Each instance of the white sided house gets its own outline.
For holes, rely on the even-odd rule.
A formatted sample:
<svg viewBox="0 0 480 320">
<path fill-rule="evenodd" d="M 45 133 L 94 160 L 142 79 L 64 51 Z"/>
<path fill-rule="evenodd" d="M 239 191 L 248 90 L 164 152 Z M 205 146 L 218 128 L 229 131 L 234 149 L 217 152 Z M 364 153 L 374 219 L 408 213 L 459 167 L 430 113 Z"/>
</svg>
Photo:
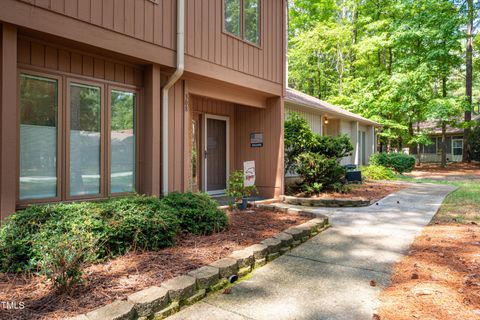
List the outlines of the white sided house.
<svg viewBox="0 0 480 320">
<path fill-rule="evenodd" d="M 370 156 L 376 151 L 377 140 L 376 129 L 382 126 L 378 123 L 368 119 L 337 106 L 332 105 L 326 102 L 293 89 L 287 87 L 285 99 L 285 118 L 288 114 L 293 112 L 297 113 L 307 121 L 311 127 L 313 131 L 322 135 L 335 136 L 345 134 L 349 136 L 354 147 L 352 155 L 342 159 L 342 165 L 353 164 L 359 166 L 368 164 Z"/>
</svg>

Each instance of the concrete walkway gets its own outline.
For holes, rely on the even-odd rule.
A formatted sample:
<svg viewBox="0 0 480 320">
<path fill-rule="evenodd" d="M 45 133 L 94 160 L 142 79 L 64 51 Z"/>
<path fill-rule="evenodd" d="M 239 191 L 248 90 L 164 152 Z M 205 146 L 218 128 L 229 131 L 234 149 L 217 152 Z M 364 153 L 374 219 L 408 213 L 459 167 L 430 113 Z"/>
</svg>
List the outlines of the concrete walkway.
<svg viewBox="0 0 480 320">
<path fill-rule="evenodd" d="M 313 212 L 328 215 L 333 227 L 306 242 L 278 259 L 255 271 L 252 277 L 233 287 L 230 294 L 215 294 L 169 318 L 179 320 L 207 319 L 212 320 L 221 319 L 236 320 L 253 319 L 257 320 L 306 319 L 341 319 L 370 320 L 378 305 L 378 294 L 388 284 L 392 265 L 399 260 L 422 229 L 431 219 L 437 211 L 445 196 L 456 188 L 450 186 L 427 184 L 420 184 L 388 196 L 376 205 L 364 208 L 326 209 L 314 209 Z M 376 286 L 369 285 L 372 280 L 376 282 Z"/>
</svg>

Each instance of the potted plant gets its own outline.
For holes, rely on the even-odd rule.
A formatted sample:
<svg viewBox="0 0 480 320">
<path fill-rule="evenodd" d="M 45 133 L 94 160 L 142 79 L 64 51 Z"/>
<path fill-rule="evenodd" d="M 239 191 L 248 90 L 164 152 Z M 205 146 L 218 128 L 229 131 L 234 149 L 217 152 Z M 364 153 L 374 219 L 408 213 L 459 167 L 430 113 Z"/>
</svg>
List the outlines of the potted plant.
<svg viewBox="0 0 480 320">
<path fill-rule="evenodd" d="M 256 186 L 251 186 L 245 187 L 244 182 L 244 175 L 242 171 L 238 170 L 231 173 L 229 177 L 228 184 L 226 192 L 226 195 L 234 199 L 235 206 L 241 210 L 246 210 L 248 202 L 248 198 L 254 194 L 258 193 Z"/>
</svg>

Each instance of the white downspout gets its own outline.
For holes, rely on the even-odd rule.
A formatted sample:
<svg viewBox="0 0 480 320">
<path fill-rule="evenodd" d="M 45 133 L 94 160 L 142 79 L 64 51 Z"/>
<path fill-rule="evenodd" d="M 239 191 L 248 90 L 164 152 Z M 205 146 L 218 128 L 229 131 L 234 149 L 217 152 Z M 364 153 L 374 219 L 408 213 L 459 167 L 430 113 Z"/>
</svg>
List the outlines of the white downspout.
<svg viewBox="0 0 480 320">
<path fill-rule="evenodd" d="M 177 52 L 176 70 L 170 77 L 165 85 L 162 89 L 162 161 L 163 165 L 162 170 L 162 192 L 164 195 L 168 194 L 169 170 L 169 153 L 168 155 L 169 141 L 168 111 L 169 103 L 169 89 L 180 79 L 184 72 L 184 41 L 185 37 L 184 35 L 185 13 L 185 4 L 184 0 L 177 0 L 177 47 L 176 54 Z"/>
</svg>

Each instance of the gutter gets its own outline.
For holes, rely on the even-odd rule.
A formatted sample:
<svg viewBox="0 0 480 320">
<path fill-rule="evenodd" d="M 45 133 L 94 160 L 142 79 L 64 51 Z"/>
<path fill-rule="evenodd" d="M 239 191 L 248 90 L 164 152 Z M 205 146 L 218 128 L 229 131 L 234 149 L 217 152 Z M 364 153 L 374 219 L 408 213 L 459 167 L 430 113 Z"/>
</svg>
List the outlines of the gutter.
<svg viewBox="0 0 480 320">
<path fill-rule="evenodd" d="M 185 0 L 177 0 L 177 48 L 176 70 L 169 78 L 167 82 L 162 89 L 162 157 L 162 191 L 163 195 L 168 194 L 169 170 L 169 156 L 168 152 L 169 146 L 169 132 L 168 119 L 169 97 L 169 90 L 183 75 L 185 67 L 185 58 L 184 54 L 185 40 L 184 28 L 185 22 Z"/>
</svg>

